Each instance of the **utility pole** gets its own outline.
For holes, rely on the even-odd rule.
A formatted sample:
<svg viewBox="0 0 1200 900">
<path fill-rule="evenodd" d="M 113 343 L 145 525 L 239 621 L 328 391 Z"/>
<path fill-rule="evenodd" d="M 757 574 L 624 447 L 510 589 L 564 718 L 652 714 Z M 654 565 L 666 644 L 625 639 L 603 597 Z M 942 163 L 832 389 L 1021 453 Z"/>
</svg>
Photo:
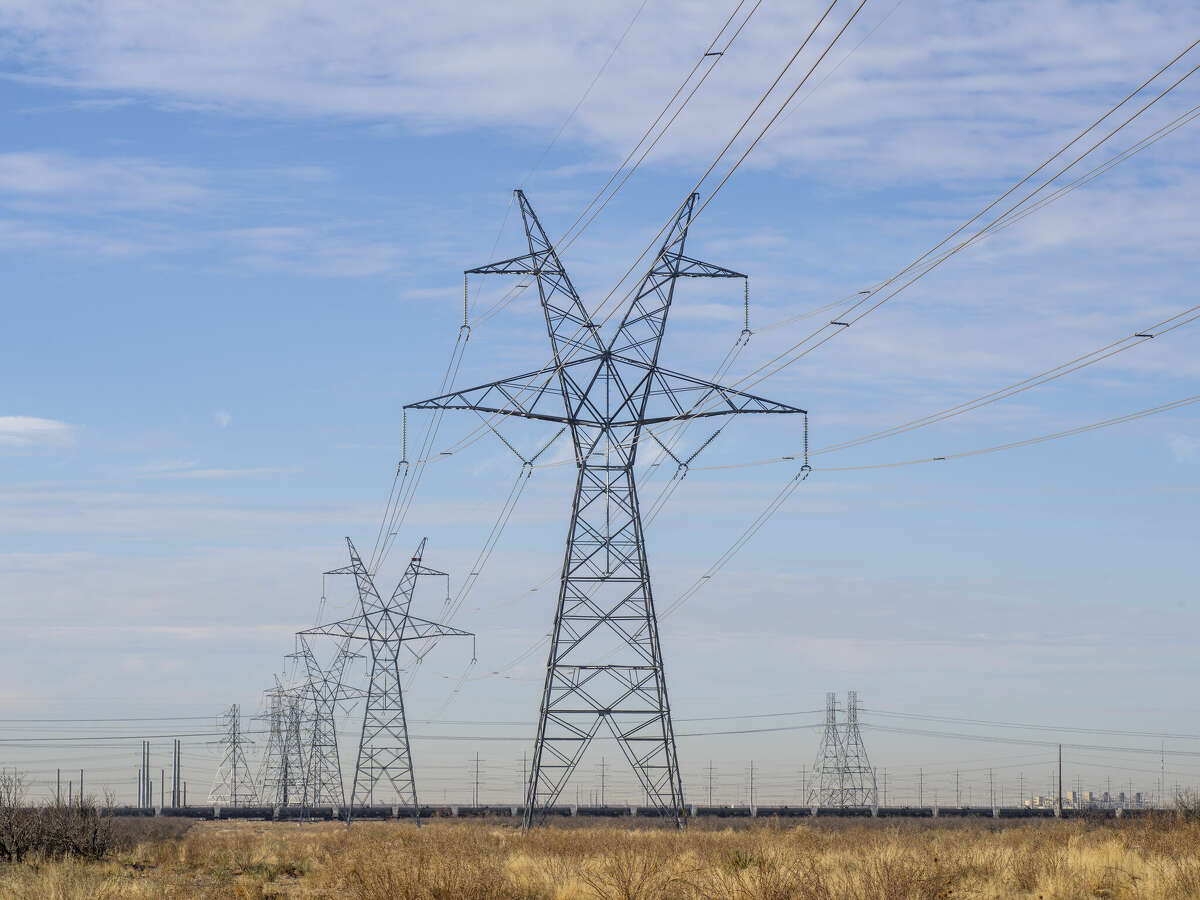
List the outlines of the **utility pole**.
<svg viewBox="0 0 1200 900">
<path fill-rule="evenodd" d="M 1160 742 L 1160 771 L 1159 794 L 1159 808 L 1165 807 L 1165 799 L 1164 795 L 1165 789 L 1165 741 Z"/>
<path fill-rule="evenodd" d="M 883 771 L 883 804 L 886 808 L 887 804 L 887 772 L 886 767 Z"/>
<path fill-rule="evenodd" d="M 1057 804 L 1057 814 L 1061 817 L 1063 809 L 1062 765 L 1062 745 L 1058 744 L 1058 761 Z"/>
<path fill-rule="evenodd" d="M 600 768 L 601 782 L 601 793 L 600 806 L 602 807 L 606 806 L 606 761 L 605 757 L 602 757 Z"/>
<path fill-rule="evenodd" d="M 713 764 L 710 758 L 707 770 L 708 776 L 708 804 L 711 808 L 713 804 Z"/>
<path fill-rule="evenodd" d="M 960 781 L 959 772 L 956 768 L 955 777 L 955 806 L 961 808 L 960 787 Z"/>
<path fill-rule="evenodd" d="M 751 810 L 755 809 L 756 805 L 755 800 L 755 763 L 753 759 L 750 762 L 750 774 L 749 797 L 749 805 Z"/>
<path fill-rule="evenodd" d="M 1023 775 L 1023 771 L 1019 775 L 1019 798 L 1018 807 L 1024 807 L 1024 794 Z"/>
<path fill-rule="evenodd" d="M 56 806 L 61 806 L 61 768 L 56 769 Z"/>
<path fill-rule="evenodd" d="M 918 794 L 918 808 L 923 808 L 923 767 L 919 771 Z"/>
<path fill-rule="evenodd" d="M 603 724 L 611 731 L 660 814 L 682 828 L 686 814 L 635 475 L 638 448 L 646 430 L 656 424 L 681 423 L 695 418 L 757 413 L 808 415 L 805 411 L 660 367 L 660 351 L 678 278 L 747 278 L 745 274 L 683 255 L 697 197 L 692 193 L 679 207 L 659 249 L 627 302 L 603 316 L 586 308 L 523 191 L 516 190 L 529 253 L 468 270 L 465 275 L 516 275 L 536 280 L 551 345 L 552 363 L 540 369 L 407 405 L 405 409 L 470 410 L 497 417 L 529 418 L 569 428 L 577 475 L 527 794 L 524 828 L 543 822 Z M 601 339 L 600 327 L 611 318 L 617 322 L 615 332 Z M 587 672 L 587 691 L 579 690 L 579 672 Z M 811 472 L 806 460 L 796 480 Z M 533 461 L 517 454 L 531 472 Z M 687 461 L 676 460 L 683 472 L 695 453 Z"/>
<path fill-rule="evenodd" d="M 996 804 L 995 801 L 995 794 L 993 770 L 989 768 L 988 774 L 989 782 L 989 808 L 994 809 Z"/>
<path fill-rule="evenodd" d="M 475 755 L 474 780 L 473 806 L 478 807 L 479 805 L 480 760 L 479 752 L 477 751 Z"/>
</svg>

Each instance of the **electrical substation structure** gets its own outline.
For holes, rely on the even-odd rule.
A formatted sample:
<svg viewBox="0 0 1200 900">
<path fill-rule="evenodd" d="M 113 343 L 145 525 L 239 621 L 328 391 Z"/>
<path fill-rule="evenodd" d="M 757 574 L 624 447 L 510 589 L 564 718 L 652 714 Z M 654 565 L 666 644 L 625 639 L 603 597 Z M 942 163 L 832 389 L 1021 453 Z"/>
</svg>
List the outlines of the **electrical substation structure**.
<svg viewBox="0 0 1200 900">
<path fill-rule="evenodd" d="M 356 616 L 299 632 L 300 639 L 319 634 L 367 644 L 370 655 L 370 669 L 361 734 L 350 801 L 345 810 L 348 824 L 356 807 L 372 806 L 376 788 L 381 782 L 391 786 L 400 804 L 411 808 L 419 826 L 420 815 L 403 697 L 401 651 L 407 649 L 419 658 L 406 644 L 449 636 L 475 637 L 472 633 L 413 616 L 410 610 L 419 576 L 448 577 L 446 573 L 422 565 L 427 539 L 422 538 L 391 598 L 384 602 L 351 539 L 346 537 L 351 564 L 325 574 L 355 576 L 360 609 Z M 335 696 L 342 690 L 339 676 Z"/>
<path fill-rule="evenodd" d="M 523 191 L 517 190 L 529 253 L 466 271 L 466 275 L 514 275 L 535 277 L 554 359 L 541 369 L 408 405 L 407 409 L 472 410 L 500 418 L 517 417 L 562 424 L 571 430 L 577 474 L 536 738 L 526 792 L 524 827 L 542 822 L 603 724 L 619 745 L 652 806 L 682 827 L 685 807 L 634 472 L 639 442 L 651 425 L 743 413 L 808 414 L 803 410 L 662 368 L 658 358 L 678 278 L 747 278 L 741 273 L 685 256 L 684 246 L 698 195 L 692 193 L 679 209 L 655 258 L 627 305 L 612 337 L 602 341 L 598 323 L 585 307 Z"/>
</svg>

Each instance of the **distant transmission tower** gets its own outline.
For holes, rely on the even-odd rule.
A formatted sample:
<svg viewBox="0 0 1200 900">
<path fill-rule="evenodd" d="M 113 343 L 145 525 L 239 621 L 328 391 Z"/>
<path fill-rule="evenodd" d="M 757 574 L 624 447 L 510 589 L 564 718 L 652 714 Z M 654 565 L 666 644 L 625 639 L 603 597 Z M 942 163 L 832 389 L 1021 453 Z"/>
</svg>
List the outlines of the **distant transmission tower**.
<svg viewBox="0 0 1200 900">
<path fill-rule="evenodd" d="M 304 722 L 303 701 L 299 691 L 283 687 L 277 680 L 276 687 L 266 693 L 268 708 L 265 718 L 268 722 L 268 741 L 260 778 L 262 802 L 278 807 L 286 807 L 303 802 L 305 769 L 303 728 Z"/>
<path fill-rule="evenodd" d="M 364 695 L 342 684 L 347 663 L 359 655 L 350 651 L 348 640 L 342 640 L 328 669 L 321 666 L 306 637 L 300 634 L 297 639 L 297 651 L 291 655 L 304 663 L 306 678 L 304 685 L 307 709 L 312 719 L 308 723 L 308 740 L 306 748 L 306 766 L 303 779 L 303 804 L 306 808 L 325 806 L 345 808 L 345 799 L 336 731 L 336 713 L 339 702 Z"/>
<path fill-rule="evenodd" d="M 852 807 L 873 807 L 877 805 L 878 795 L 874 771 L 870 765 L 864 743 L 859 729 L 857 699 L 857 691 L 849 691 L 847 697 L 847 706 L 846 727 L 842 743 L 843 753 L 843 804 Z"/>
<path fill-rule="evenodd" d="M 400 803 L 413 809 L 418 825 L 420 820 L 401 681 L 400 654 L 406 642 L 446 636 L 475 636 L 468 632 L 412 616 L 410 608 L 419 576 L 447 577 L 445 573 L 422 566 L 422 561 L 427 539 L 422 539 L 395 591 L 385 603 L 351 540 L 346 538 L 352 564 L 326 574 L 349 574 L 355 577 L 359 599 L 359 615 L 301 632 L 301 637 L 320 634 L 366 643 L 370 651 L 371 668 L 351 798 L 347 811 L 347 822 L 352 819 L 354 808 L 373 804 L 376 786 L 382 783 L 390 785 Z"/>
<path fill-rule="evenodd" d="M 224 735 L 222 742 L 224 746 L 224 754 L 208 797 L 209 803 L 226 804 L 233 807 L 257 804 L 258 798 L 254 777 L 245 757 L 245 746 L 248 742 L 241 732 L 240 705 L 234 704 L 223 714 Z"/>
<path fill-rule="evenodd" d="M 412 404 L 408 408 L 436 410 L 460 409 L 553 422 L 570 428 L 578 470 L 524 815 L 525 827 L 544 820 L 602 725 L 617 741 L 651 803 L 681 826 L 685 809 L 634 472 L 638 446 L 648 425 L 741 413 L 799 413 L 804 411 L 660 367 L 659 353 L 678 278 L 687 277 L 744 279 L 746 275 L 683 255 L 697 194 L 684 201 L 647 273 L 627 304 L 611 339 L 601 340 L 599 323 L 585 307 L 524 193 L 517 189 L 529 253 L 473 269 L 465 273 L 531 276 L 536 279 L 554 360 L 542 369 Z"/>
<path fill-rule="evenodd" d="M 816 808 L 843 808 L 846 804 L 843 738 L 837 722 L 837 694 L 829 691 L 826 695 L 825 723 L 820 745 L 813 768 L 813 781 L 810 788 L 808 806 Z"/>
</svg>

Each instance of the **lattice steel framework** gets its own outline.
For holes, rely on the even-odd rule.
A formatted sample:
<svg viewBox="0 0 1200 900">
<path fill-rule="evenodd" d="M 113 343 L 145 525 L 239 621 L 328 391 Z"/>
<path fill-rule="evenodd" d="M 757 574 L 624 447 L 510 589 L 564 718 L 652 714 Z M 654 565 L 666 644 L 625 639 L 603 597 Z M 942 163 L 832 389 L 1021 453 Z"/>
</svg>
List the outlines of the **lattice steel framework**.
<svg viewBox="0 0 1200 900">
<path fill-rule="evenodd" d="M 348 638 L 339 642 L 334 656 L 328 667 L 322 667 L 305 635 L 297 635 L 297 651 L 290 656 L 303 662 L 306 678 L 302 688 L 305 699 L 305 707 L 310 717 L 307 727 L 306 765 L 303 780 L 303 807 L 308 808 L 316 806 L 345 807 L 345 797 L 336 730 L 336 711 L 339 703 L 364 696 L 363 692 L 352 689 L 344 683 L 345 670 L 349 661 L 360 656 L 350 650 Z"/>
<path fill-rule="evenodd" d="M 260 795 L 263 802 L 278 807 L 286 807 L 303 802 L 306 765 L 305 754 L 305 692 L 303 688 L 286 688 L 276 680 L 276 687 L 266 692 L 267 712 L 263 717 L 268 720 L 268 741 L 260 778 Z"/>
<path fill-rule="evenodd" d="M 347 808 L 347 822 L 351 821 L 355 807 L 372 804 L 376 787 L 381 781 L 391 785 L 400 803 L 413 809 L 418 825 L 420 818 L 402 688 L 400 657 L 408 642 L 448 636 L 475 637 L 472 633 L 412 616 L 410 609 L 419 576 L 446 577 L 446 573 L 421 565 L 427 539 L 422 538 L 391 598 L 385 602 L 376 588 L 372 575 L 362 561 L 352 541 L 346 537 L 351 564 L 325 574 L 351 575 L 355 577 L 359 600 L 359 615 L 301 632 L 301 636 L 328 635 L 347 640 L 365 642 L 369 648 L 371 661 L 362 728 L 350 802 Z"/>
<path fill-rule="evenodd" d="M 813 768 L 813 780 L 809 792 L 808 805 L 813 808 L 843 808 L 846 804 L 843 738 L 837 720 L 837 694 L 829 691 L 826 695 L 825 723 L 820 745 Z"/>
<path fill-rule="evenodd" d="M 544 819 L 602 725 L 615 738 L 654 807 L 681 826 L 685 810 L 634 472 L 639 441 L 647 425 L 740 413 L 805 413 L 798 409 L 660 367 L 659 353 L 677 281 L 681 277 L 745 278 L 744 274 L 685 256 L 684 246 L 697 195 L 691 195 L 679 210 L 656 257 L 624 311 L 613 337 L 604 341 L 523 192 L 517 191 L 529 253 L 473 269 L 466 273 L 532 276 L 536 279 L 554 361 L 539 370 L 411 404 L 414 409 L 462 409 L 559 423 L 570 427 L 577 467 L 577 478 L 525 808 L 525 827 Z"/>
<path fill-rule="evenodd" d="M 226 804 L 235 807 L 243 805 L 255 805 L 259 800 L 253 773 L 245 757 L 245 746 L 248 742 L 241 730 L 240 706 L 233 703 L 222 716 L 225 732 L 223 739 L 224 754 L 208 796 L 209 803 Z"/>
<path fill-rule="evenodd" d="M 842 742 L 843 750 L 843 798 L 845 806 L 858 807 L 876 807 L 878 798 L 875 774 L 870 764 L 859 727 L 858 718 L 857 691 L 849 691 L 847 697 L 846 726 Z"/>
</svg>

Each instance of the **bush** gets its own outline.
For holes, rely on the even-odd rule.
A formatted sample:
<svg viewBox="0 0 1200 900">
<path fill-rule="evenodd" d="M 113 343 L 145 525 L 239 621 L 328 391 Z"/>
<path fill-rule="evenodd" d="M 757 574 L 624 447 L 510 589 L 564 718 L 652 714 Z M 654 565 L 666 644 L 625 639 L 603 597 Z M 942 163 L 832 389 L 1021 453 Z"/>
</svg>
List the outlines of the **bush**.
<svg viewBox="0 0 1200 900">
<path fill-rule="evenodd" d="M 69 805 L 32 806 L 26 803 L 24 779 L 19 773 L 0 773 L 0 858 L 16 863 L 30 856 L 49 858 L 69 856 L 94 859 L 104 856 L 112 846 L 113 830 L 111 813 L 97 806 L 94 800 L 85 798 Z"/>
</svg>

